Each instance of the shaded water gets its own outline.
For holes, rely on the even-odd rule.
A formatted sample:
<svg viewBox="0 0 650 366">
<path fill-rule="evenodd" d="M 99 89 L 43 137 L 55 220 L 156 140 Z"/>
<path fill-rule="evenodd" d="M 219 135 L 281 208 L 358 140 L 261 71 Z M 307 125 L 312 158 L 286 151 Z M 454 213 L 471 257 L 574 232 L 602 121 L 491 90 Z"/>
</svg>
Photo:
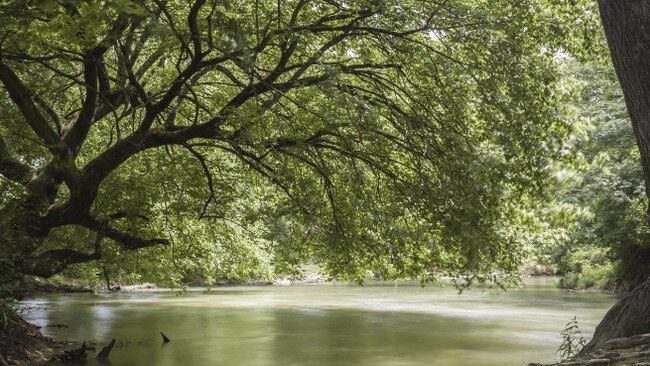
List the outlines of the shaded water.
<svg viewBox="0 0 650 366">
<path fill-rule="evenodd" d="M 553 361 L 561 339 L 559 333 L 573 316 L 577 314 L 581 330 L 589 338 L 595 326 L 615 300 L 613 296 L 590 293 L 571 293 L 554 288 L 552 279 L 527 280 L 523 289 L 505 292 L 472 290 L 459 295 L 453 288 L 421 287 L 415 284 L 351 286 L 337 284 L 304 286 L 233 287 L 214 289 L 208 293 L 193 291 L 177 296 L 173 291 L 100 294 L 49 295 L 26 301 L 22 304 L 33 309 L 26 313 L 26 319 L 39 325 L 66 324 L 67 328 L 43 327 L 44 334 L 72 341 L 93 340 L 102 345 L 114 338 L 119 341 L 110 358 L 112 365 L 218 365 L 229 366 L 314 365 L 372 366 L 443 365 L 519 365 L 535 361 Z M 173 340 L 166 345 L 161 342 L 160 330 Z M 89 365 L 99 364 L 92 360 Z"/>
</svg>

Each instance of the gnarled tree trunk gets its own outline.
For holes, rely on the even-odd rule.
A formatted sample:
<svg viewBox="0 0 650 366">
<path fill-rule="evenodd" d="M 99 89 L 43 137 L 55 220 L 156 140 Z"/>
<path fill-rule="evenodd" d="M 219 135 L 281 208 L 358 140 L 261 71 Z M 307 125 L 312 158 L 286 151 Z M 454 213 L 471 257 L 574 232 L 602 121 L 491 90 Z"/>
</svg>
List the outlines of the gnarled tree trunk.
<svg viewBox="0 0 650 366">
<path fill-rule="evenodd" d="M 593 339 L 582 349 L 581 354 L 586 354 L 598 349 L 607 341 L 614 338 L 627 337 L 638 334 L 650 333 L 650 278 L 645 282 L 636 288 L 617 303 L 611 308 L 597 327 Z"/>
<path fill-rule="evenodd" d="M 646 185 L 646 194 L 650 199 L 650 2 L 646 0 L 599 0 L 601 18 L 616 73 L 621 85 L 628 111 L 641 155 Z M 583 354 L 599 348 L 606 341 L 613 338 L 629 336 L 641 333 L 650 333 L 650 278 L 616 304 L 606 315 L 596 329 L 593 339 L 583 350 Z"/>
</svg>

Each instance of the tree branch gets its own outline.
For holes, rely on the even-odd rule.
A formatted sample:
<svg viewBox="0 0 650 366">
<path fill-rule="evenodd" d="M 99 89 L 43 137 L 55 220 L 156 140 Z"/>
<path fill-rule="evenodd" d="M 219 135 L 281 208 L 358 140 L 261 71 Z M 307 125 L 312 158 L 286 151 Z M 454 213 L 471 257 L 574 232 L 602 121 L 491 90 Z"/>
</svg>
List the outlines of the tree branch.
<svg viewBox="0 0 650 366">
<path fill-rule="evenodd" d="M 81 218 L 77 224 L 92 230 L 104 236 L 113 240 L 126 249 L 132 250 L 137 249 L 159 245 L 165 245 L 169 243 L 169 240 L 161 238 L 147 239 L 141 238 L 118 230 L 108 225 L 108 223 L 100 221 L 89 215 L 88 216 Z"/>
<path fill-rule="evenodd" d="M 63 140 L 74 155 L 78 153 L 95 119 L 95 113 L 98 106 L 98 100 L 100 88 L 104 97 L 107 97 L 109 89 L 108 78 L 103 61 L 103 56 L 111 45 L 116 41 L 126 28 L 128 24 L 128 17 L 120 15 L 114 23 L 108 33 L 99 43 L 99 44 L 84 54 L 83 59 L 83 69 L 85 93 L 85 98 L 79 115 L 73 124 L 67 128 L 62 137 Z"/>
<path fill-rule="evenodd" d="M 34 258 L 30 258 L 21 268 L 23 274 L 43 277 L 48 278 L 62 271 L 70 265 L 77 263 L 83 263 L 102 258 L 101 257 L 100 253 L 96 251 L 93 253 L 89 254 L 70 249 L 53 249 L 42 253 Z"/>
<path fill-rule="evenodd" d="M 199 161 L 201 165 L 205 175 L 208 182 L 208 187 L 210 194 L 208 198 L 204 203 L 202 210 L 198 218 L 201 219 L 205 216 L 208 206 L 215 198 L 216 196 L 213 185 L 213 178 L 211 173 L 207 165 L 206 160 L 200 153 L 187 144 L 181 144 L 186 149 Z"/>
<path fill-rule="evenodd" d="M 202 6 L 205 4 L 206 0 L 197 0 L 192 6 L 189 13 L 188 18 L 188 25 L 190 30 L 191 36 L 194 52 L 191 59 L 199 59 L 203 57 L 203 53 L 202 49 L 200 32 L 198 26 L 198 14 Z"/>
<path fill-rule="evenodd" d="M 63 126 L 61 122 L 60 118 L 53 108 L 47 104 L 44 100 L 37 95 L 35 95 L 34 98 L 35 102 L 43 108 L 47 113 L 50 117 L 54 123 L 57 130 L 57 132 L 60 136 L 62 134 Z"/>
<path fill-rule="evenodd" d="M 84 82 L 86 91 L 86 95 L 81 110 L 77 119 L 70 127 L 66 129 L 62 138 L 74 155 L 77 154 L 92 124 L 94 114 L 97 103 L 98 94 L 98 61 L 94 55 L 89 54 L 84 57 Z"/>
<path fill-rule="evenodd" d="M 46 120 L 36 106 L 28 89 L 20 80 L 16 74 L 6 65 L 0 62 L 0 79 L 9 93 L 10 97 L 18 107 L 24 117 L 31 128 L 44 143 L 53 154 L 57 156 L 61 155 L 60 144 L 60 140 L 57 134 L 48 124 Z"/>
</svg>

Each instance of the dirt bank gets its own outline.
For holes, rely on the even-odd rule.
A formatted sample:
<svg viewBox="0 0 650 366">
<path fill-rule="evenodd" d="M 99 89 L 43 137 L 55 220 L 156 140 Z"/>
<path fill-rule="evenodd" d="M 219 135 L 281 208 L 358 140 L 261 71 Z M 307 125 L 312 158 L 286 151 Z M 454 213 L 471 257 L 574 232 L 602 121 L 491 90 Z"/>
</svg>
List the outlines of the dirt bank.
<svg viewBox="0 0 650 366">
<path fill-rule="evenodd" d="M 54 354 L 59 352 L 68 345 L 63 342 L 59 342 L 42 335 L 37 327 L 25 321 L 16 314 L 6 313 L 6 318 L 0 319 L 0 365 L 4 366 L 11 365 L 33 365 L 43 363 L 50 359 Z"/>
</svg>

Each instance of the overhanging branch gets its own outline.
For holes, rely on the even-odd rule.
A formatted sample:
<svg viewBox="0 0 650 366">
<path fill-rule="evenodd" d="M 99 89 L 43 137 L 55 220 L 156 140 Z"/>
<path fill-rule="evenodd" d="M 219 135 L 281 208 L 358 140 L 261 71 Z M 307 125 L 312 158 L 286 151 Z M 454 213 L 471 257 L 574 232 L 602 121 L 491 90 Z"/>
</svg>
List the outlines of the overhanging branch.
<svg viewBox="0 0 650 366">
<path fill-rule="evenodd" d="M 22 267 L 22 271 L 24 274 L 37 276 L 48 278 L 62 271 L 71 264 L 88 262 L 102 258 L 97 251 L 89 254 L 70 249 L 54 249 L 42 253 L 34 258 L 29 259 Z"/>
<path fill-rule="evenodd" d="M 83 226 L 96 232 L 100 233 L 104 236 L 113 240 L 126 249 L 133 250 L 159 245 L 165 245 L 169 243 L 169 239 L 158 238 L 150 239 L 146 239 L 123 232 L 110 226 L 106 223 L 89 216 L 79 221 L 79 225 Z"/>
</svg>

